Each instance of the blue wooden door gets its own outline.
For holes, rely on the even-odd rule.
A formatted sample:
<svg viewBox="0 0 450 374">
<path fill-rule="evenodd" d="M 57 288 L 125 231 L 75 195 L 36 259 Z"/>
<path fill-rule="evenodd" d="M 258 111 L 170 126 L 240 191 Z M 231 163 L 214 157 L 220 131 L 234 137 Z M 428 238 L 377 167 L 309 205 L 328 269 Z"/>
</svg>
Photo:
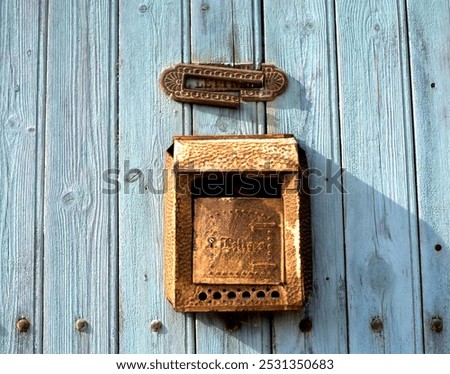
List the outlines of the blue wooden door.
<svg viewBox="0 0 450 374">
<path fill-rule="evenodd" d="M 335 0 L 78 0 L 16 1 L 0 1 L 0 345 L 1 353 L 450 353 L 448 324 L 450 304 L 449 205 L 448 191 L 450 127 L 450 3 L 446 0 Z M 271 313 L 176 313 L 165 299 L 163 285 L 163 197 L 164 154 L 175 134 L 262 134 L 266 133 L 293 133 L 307 153 L 311 174 L 314 278 L 312 299 L 301 312 Z M 264 62 L 273 63 L 284 70 L 290 79 L 287 91 L 271 103 L 243 103 L 238 110 L 182 104 L 170 100 L 159 88 L 159 74 L 166 68 L 178 62 L 260 66 Z M 17 332 L 16 322 L 26 318 L 31 324 L 27 332 Z M 89 325 L 83 332 L 76 328 L 78 319 L 85 319 Z M 158 332 L 149 327 L 154 319 L 163 323 Z"/>
</svg>

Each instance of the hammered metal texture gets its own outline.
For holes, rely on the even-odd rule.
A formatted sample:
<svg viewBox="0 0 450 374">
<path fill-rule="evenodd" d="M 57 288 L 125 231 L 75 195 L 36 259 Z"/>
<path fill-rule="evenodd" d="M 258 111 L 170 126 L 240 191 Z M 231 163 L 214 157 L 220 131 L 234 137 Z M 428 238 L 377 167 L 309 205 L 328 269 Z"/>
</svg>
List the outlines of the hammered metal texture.
<svg viewBox="0 0 450 374">
<path fill-rule="evenodd" d="M 207 141 L 202 137 L 175 137 L 175 168 L 180 171 L 184 170 L 189 171 L 210 171 L 214 170 L 221 171 L 286 171 L 297 172 L 299 167 L 297 145 L 295 138 L 282 136 L 271 136 L 258 135 L 241 137 L 239 136 L 225 137 L 217 136 L 212 137 Z"/>
<path fill-rule="evenodd" d="M 162 72 L 160 81 L 163 91 L 171 98 L 176 101 L 205 105 L 238 108 L 240 101 L 270 101 L 285 91 L 288 81 L 286 75 L 281 70 L 270 64 L 262 64 L 262 70 L 255 70 L 207 65 L 183 64 L 178 64 Z"/>
<path fill-rule="evenodd" d="M 265 198 L 199 198 L 194 200 L 194 254 L 193 263 L 194 275 L 193 282 L 199 284 L 247 284 L 251 285 L 270 284 L 279 284 L 283 283 L 284 258 L 282 238 L 282 225 L 283 207 L 281 199 Z"/>
<path fill-rule="evenodd" d="M 167 154 L 167 166 L 165 220 L 165 276 L 166 296 L 178 312 L 298 310 L 302 308 L 311 289 L 311 245 L 309 196 L 305 192 L 307 177 L 306 161 L 303 151 L 299 153 L 297 144 L 293 136 L 266 136 L 199 137 L 174 137 L 174 145 Z M 273 165 L 280 166 L 280 194 L 276 196 L 257 197 L 226 196 L 210 197 L 192 193 L 193 180 L 204 177 L 195 166 L 200 164 L 211 165 L 216 154 L 222 155 L 221 160 L 211 172 L 230 170 L 244 174 L 255 170 L 263 177 L 269 175 L 261 158 L 271 160 L 271 171 L 278 171 Z M 204 165 L 200 171 L 207 172 Z M 285 153 L 281 154 L 279 149 L 284 149 Z"/>
</svg>

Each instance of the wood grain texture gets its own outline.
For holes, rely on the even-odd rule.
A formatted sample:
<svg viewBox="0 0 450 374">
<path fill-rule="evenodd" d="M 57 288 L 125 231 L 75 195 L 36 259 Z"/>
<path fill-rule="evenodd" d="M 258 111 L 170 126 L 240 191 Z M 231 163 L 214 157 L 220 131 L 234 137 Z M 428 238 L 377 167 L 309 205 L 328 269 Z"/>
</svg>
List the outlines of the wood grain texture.
<svg viewBox="0 0 450 374">
<path fill-rule="evenodd" d="M 120 291 L 120 353 L 192 353 L 194 349 L 193 320 L 191 316 L 175 312 L 164 296 L 163 267 L 163 184 L 165 151 L 172 143 L 172 136 L 183 134 L 183 106 L 171 100 L 159 89 L 159 76 L 164 69 L 183 59 L 183 40 L 188 38 L 183 34 L 184 26 L 180 23 L 186 10 L 181 1 L 147 2 L 125 0 L 120 2 L 119 11 L 119 72 L 120 78 L 119 101 L 119 161 L 121 189 L 119 199 L 119 235 L 120 261 L 119 265 Z M 162 321 L 162 330 L 158 333 L 150 331 L 150 322 L 155 319 Z M 136 169 L 143 173 L 140 179 Z"/>
<path fill-rule="evenodd" d="M 277 353 L 345 353 L 347 349 L 346 297 L 345 286 L 344 253 L 342 215 L 342 196 L 338 187 L 333 187 L 333 175 L 339 176 L 340 161 L 339 129 L 337 108 L 335 38 L 334 33 L 334 10 L 330 1 L 264 1 L 265 56 L 266 62 L 274 63 L 286 72 L 289 79 L 287 91 L 273 102 L 267 103 L 267 124 L 269 132 L 293 133 L 307 153 L 309 167 L 312 171 L 311 184 L 313 193 L 311 197 L 313 237 L 313 295 L 305 309 L 299 313 L 275 314 L 273 329 L 273 350 Z M 308 318 L 312 323 L 312 331 L 300 332 L 299 323 Z"/>
<path fill-rule="evenodd" d="M 450 259 L 449 255 L 450 243 L 449 225 L 450 221 L 450 208 L 448 202 L 448 185 L 447 180 L 450 170 L 449 162 L 450 154 L 449 146 L 450 140 L 450 56 L 450 5 L 448 1 L 425 2 L 410 0 L 407 3 L 409 30 L 409 41 L 411 57 L 412 93 L 413 101 L 418 193 L 421 257 L 423 308 L 423 321 L 426 353 L 450 353 L 450 318 L 450 296 L 448 291 L 450 282 Z M 435 317 L 442 319 L 444 328 L 441 332 L 436 332 L 431 329 L 431 320 Z"/>
<path fill-rule="evenodd" d="M 260 0 L 231 1 L 209 0 L 205 1 L 193 0 L 191 4 L 191 54 L 193 62 L 202 63 L 219 63 L 226 64 L 255 63 L 254 46 L 254 31 L 256 22 L 253 10 L 254 3 Z M 270 353 L 270 320 L 268 316 L 259 313 L 232 315 L 234 314 L 197 314 L 196 325 L 196 353 Z M 239 110 L 205 107 L 193 105 L 193 134 L 257 134 L 257 105 L 253 103 L 241 103 Z"/>
<path fill-rule="evenodd" d="M 211 0 L 204 1 L 194 0 L 191 3 L 191 59 L 193 63 L 207 63 L 233 65 L 238 64 L 254 64 L 254 38 L 253 34 L 254 16 L 252 5 L 253 0 L 235 0 L 231 1 Z M 250 134 L 255 133 L 257 118 L 257 105 L 253 103 L 241 103 L 238 110 L 193 105 L 194 134 Z"/>
<path fill-rule="evenodd" d="M 41 285 L 40 269 L 42 264 L 41 227 L 41 209 L 42 157 L 40 148 L 42 137 L 42 109 L 44 90 L 42 85 L 44 52 L 42 47 L 46 28 L 46 6 L 38 1 L 23 2 L 9 1 L 1 1 L 0 6 L 0 190 L 0 285 L 0 353 L 33 353 L 41 351 Z M 27 333 L 17 333 L 16 323 L 20 317 L 26 317 L 32 325 Z"/>
<path fill-rule="evenodd" d="M 43 352 L 48 353 L 104 353 L 115 352 L 117 332 L 116 308 L 117 304 L 116 292 L 111 282 L 115 273 L 116 240 L 115 217 L 115 196 L 103 192 L 103 174 L 111 165 L 114 156 L 115 132 L 114 115 L 116 111 L 115 103 L 116 73 L 115 60 L 116 30 L 115 1 L 89 1 L 77 2 L 56 0 L 49 2 L 46 138 L 45 163 L 46 168 L 44 221 L 45 225 L 44 304 L 44 332 Z M 75 322 L 80 316 L 90 323 L 87 332 L 78 332 L 75 328 Z"/>
<path fill-rule="evenodd" d="M 348 301 L 349 349 L 351 353 L 422 353 L 420 278 L 418 255 L 415 184 L 409 85 L 405 12 L 403 1 L 356 2 L 349 0 L 337 1 L 336 13 L 342 155 L 345 171 L 344 186 L 348 192 L 344 197 L 344 213 Z M 371 329 L 371 320 L 378 317 L 383 324 L 381 332 Z"/>
</svg>

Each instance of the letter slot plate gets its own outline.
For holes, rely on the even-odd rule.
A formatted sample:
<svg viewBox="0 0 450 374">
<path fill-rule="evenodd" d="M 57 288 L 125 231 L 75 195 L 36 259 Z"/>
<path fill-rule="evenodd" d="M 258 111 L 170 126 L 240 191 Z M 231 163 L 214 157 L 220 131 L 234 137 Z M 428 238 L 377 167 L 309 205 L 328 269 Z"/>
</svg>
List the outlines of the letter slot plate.
<svg viewBox="0 0 450 374">
<path fill-rule="evenodd" d="M 177 311 L 192 312 L 223 311 L 239 311 L 298 310 L 304 305 L 311 289 L 311 245 L 309 199 L 307 191 L 307 169 L 305 156 L 292 135 L 259 135 L 255 136 L 184 136 L 174 137 L 174 143 L 167 153 L 166 164 L 167 170 L 165 204 L 165 288 L 167 297 Z"/>
</svg>

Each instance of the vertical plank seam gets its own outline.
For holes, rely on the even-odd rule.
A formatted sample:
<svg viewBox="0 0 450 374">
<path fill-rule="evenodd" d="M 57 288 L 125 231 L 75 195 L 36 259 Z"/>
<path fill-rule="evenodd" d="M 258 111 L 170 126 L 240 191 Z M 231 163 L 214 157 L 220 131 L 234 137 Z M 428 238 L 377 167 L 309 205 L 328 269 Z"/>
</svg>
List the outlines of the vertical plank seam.
<svg viewBox="0 0 450 374">
<path fill-rule="evenodd" d="M 342 222 L 343 251 L 344 269 L 343 269 L 346 287 L 345 288 L 346 321 L 347 343 L 347 353 L 350 353 L 350 338 L 349 307 L 347 299 L 348 294 L 347 263 L 346 240 L 345 204 L 345 197 L 344 193 L 345 189 L 345 179 L 342 167 L 343 163 L 343 154 L 342 150 L 343 146 L 342 139 L 342 118 L 340 90 L 340 85 L 341 79 L 339 70 L 340 64 L 338 49 L 339 42 L 338 31 L 339 26 L 337 16 L 336 18 L 337 10 L 337 0 L 332 1 L 332 10 L 334 22 L 334 29 L 335 49 L 334 58 L 336 62 L 336 82 L 337 86 L 336 91 L 336 96 L 338 104 L 337 107 L 337 122 L 339 134 L 339 156 L 341 176 L 341 190 Z"/>
<path fill-rule="evenodd" d="M 264 9 L 263 0 L 252 0 L 253 20 L 253 29 L 254 67 L 256 69 L 261 69 L 264 58 Z M 266 102 L 256 102 L 256 120 L 257 130 L 258 134 L 267 134 L 266 106 Z"/>
<path fill-rule="evenodd" d="M 409 89 L 409 96 L 407 99 L 409 100 L 411 131 L 412 140 L 411 141 L 412 163 L 413 163 L 412 168 L 414 172 L 414 176 L 418 175 L 417 165 L 418 163 L 416 149 L 415 119 L 414 112 L 413 88 L 412 85 L 412 70 L 411 47 L 409 25 L 408 0 L 404 0 L 405 20 L 406 56 L 407 62 L 405 68 L 407 71 L 406 73 L 409 78 L 409 84 L 404 83 Z M 416 211 L 417 239 L 418 258 L 419 282 L 420 304 L 422 339 L 422 349 L 420 353 L 425 353 L 425 321 L 424 308 L 423 287 L 422 280 L 423 278 L 421 262 L 422 257 L 420 219 L 420 214 L 419 193 L 417 180 L 415 177 L 414 182 L 415 204 Z"/>
<path fill-rule="evenodd" d="M 264 40 L 265 36 L 264 29 L 264 7 L 263 0 L 252 0 L 253 26 L 253 59 L 254 69 L 261 69 L 264 58 Z M 256 130 L 258 134 L 267 134 L 267 129 L 266 112 L 267 108 L 265 102 L 256 102 Z M 274 325 L 274 313 L 269 313 L 267 318 L 269 325 L 269 353 L 272 354 L 275 352 L 275 340 L 274 336 L 275 332 Z"/>
<path fill-rule="evenodd" d="M 182 15 L 181 20 L 182 24 L 181 31 L 182 61 L 185 63 L 191 63 L 191 45 L 192 41 L 191 34 L 191 24 L 190 20 L 191 12 L 191 0 L 187 1 L 180 0 L 180 7 Z M 192 116 L 192 104 L 182 103 L 182 125 L 183 123 L 182 134 L 185 135 L 192 135 L 193 131 Z"/>
<path fill-rule="evenodd" d="M 35 212 L 35 249 L 34 268 L 35 266 L 34 293 L 36 295 L 35 314 L 35 324 L 40 327 L 34 331 L 39 331 L 35 336 L 34 353 L 43 353 L 44 347 L 44 329 L 45 325 L 44 320 L 44 277 L 45 237 L 44 233 L 45 227 L 44 219 L 45 215 L 45 200 L 46 140 L 47 95 L 48 79 L 47 75 L 48 67 L 48 61 L 47 57 L 48 49 L 49 27 L 49 0 L 42 2 L 39 11 L 39 22 L 42 22 L 42 30 L 39 34 L 38 53 L 38 63 L 37 70 L 39 76 L 37 80 L 37 90 L 38 94 L 36 100 L 37 113 L 36 120 L 36 151 L 35 194 L 36 211 Z"/>
<path fill-rule="evenodd" d="M 191 63 L 191 24 L 190 20 L 191 10 L 191 1 L 186 1 L 180 0 L 181 18 L 182 25 L 181 30 L 182 61 L 185 63 Z M 195 354 L 197 350 L 196 345 L 196 313 L 185 313 L 185 352 L 191 354 Z M 193 130 L 192 115 L 192 104 L 182 103 L 182 135 L 192 135 Z"/>
<path fill-rule="evenodd" d="M 119 167 L 119 91 L 118 87 L 119 83 L 119 24 L 119 0 L 116 0 L 110 7 L 110 35 L 109 48 L 111 52 L 109 70 L 111 86 L 110 91 L 111 102 L 110 107 L 111 134 L 109 138 L 108 153 L 109 166 L 118 171 Z M 120 320 L 119 311 L 119 223 L 118 215 L 119 207 L 119 193 L 117 190 L 114 197 L 110 196 L 109 207 L 110 211 L 109 218 L 109 230 L 115 230 L 115 234 L 110 236 L 114 238 L 110 244 L 109 268 L 110 290 L 110 294 L 115 298 L 110 303 L 109 311 L 110 313 L 109 320 L 116 333 L 110 333 L 109 352 L 119 354 L 119 324 Z"/>
<path fill-rule="evenodd" d="M 230 2 L 231 12 L 231 32 L 232 52 L 232 57 L 231 66 L 235 66 L 236 62 L 235 53 L 235 39 L 234 20 L 234 1 L 231 0 Z"/>
</svg>

